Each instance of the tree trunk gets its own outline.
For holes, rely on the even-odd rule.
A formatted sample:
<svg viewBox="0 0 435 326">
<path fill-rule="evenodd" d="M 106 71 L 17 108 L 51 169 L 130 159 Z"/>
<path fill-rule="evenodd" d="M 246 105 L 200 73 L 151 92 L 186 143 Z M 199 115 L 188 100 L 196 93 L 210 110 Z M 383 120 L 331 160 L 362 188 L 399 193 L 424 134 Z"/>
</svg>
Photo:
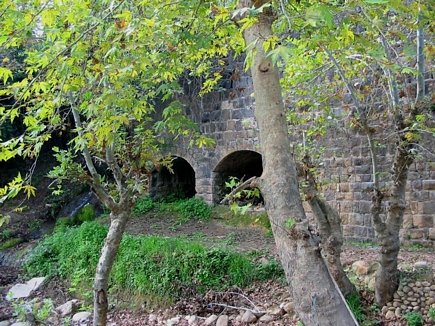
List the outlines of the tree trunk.
<svg viewBox="0 0 435 326">
<path fill-rule="evenodd" d="M 130 215 L 131 205 L 128 209 L 121 207 L 125 210 L 120 209 L 116 212 L 111 212 L 111 222 L 108 234 L 107 235 L 96 270 L 94 285 L 94 305 L 93 326 L 106 326 L 108 307 L 108 282 L 111 269 L 115 260 L 126 224 Z"/>
<path fill-rule="evenodd" d="M 405 194 L 409 168 L 414 160 L 413 156 L 411 152 L 412 146 L 406 139 L 400 139 L 396 149 L 395 157 L 392 169 L 392 179 L 394 183 L 390 193 L 389 204 L 387 210 L 387 217 L 384 223 L 379 214 L 382 196 L 379 192 L 375 192 L 372 207 L 372 216 L 380 250 L 379 267 L 377 271 L 375 283 L 375 299 L 378 305 L 383 306 L 388 302 L 392 300 L 394 294 L 398 287 L 398 276 L 397 265 L 398 255 L 400 248 L 400 229 L 403 223 L 403 218 L 406 205 Z"/>
<path fill-rule="evenodd" d="M 253 60 L 251 68 L 256 102 L 255 116 L 259 127 L 261 148 L 263 156 L 263 173 L 258 182 L 261 192 L 265 199 L 266 208 L 271 224 L 277 247 L 299 318 L 306 326 L 313 325 L 344 325 L 348 326 L 357 324 L 342 295 L 336 286 L 322 258 L 318 244 L 310 232 L 299 193 L 295 163 L 291 157 L 285 110 L 282 99 L 278 70 L 272 63 L 270 57 L 266 57 L 263 47 L 263 42 L 273 35 L 271 27 L 273 20 L 273 14 L 267 8 L 257 16 L 258 21 L 244 31 L 245 45 L 254 45 Z M 259 7 L 268 1 L 240 1 L 240 6 L 250 8 L 254 5 Z"/>
<path fill-rule="evenodd" d="M 302 160 L 302 164 L 298 164 L 298 175 L 304 181 L 303 188 L 305 199 L 309 204 L 318 225 L 321 242 L 323 256 L 330 272 L 344 296 L 347 297 L 359 294 L 354 284 L 352 284 L 343 269 L 341 261 L 341 255 L 343 240 L 340 217 L 337 211 L 332 208 L 326 201 L 319 196 L 316 179 L 312 171 L 314 167 L 308 154 L 305 154 Z"/>
</svg>

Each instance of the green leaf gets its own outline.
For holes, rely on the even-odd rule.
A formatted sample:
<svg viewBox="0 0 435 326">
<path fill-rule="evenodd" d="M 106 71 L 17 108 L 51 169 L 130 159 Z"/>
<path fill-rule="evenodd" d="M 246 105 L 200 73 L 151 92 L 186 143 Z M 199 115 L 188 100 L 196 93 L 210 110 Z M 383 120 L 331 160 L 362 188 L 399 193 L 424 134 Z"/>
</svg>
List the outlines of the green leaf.
<svg viewBox="0 0 435 326">
<path fill-rule="evenodd" d="M 390 2 L 390 0 L 364 0 L 365 3 L 370 4 L 385 4 Z"/>
<path fill-rule="evenodd" d="M 289 228 L 293 228 L 296 224 L 296 219 L 294 218 L 290 218 L 285 222 L 285 226 Z"/>
</svg>

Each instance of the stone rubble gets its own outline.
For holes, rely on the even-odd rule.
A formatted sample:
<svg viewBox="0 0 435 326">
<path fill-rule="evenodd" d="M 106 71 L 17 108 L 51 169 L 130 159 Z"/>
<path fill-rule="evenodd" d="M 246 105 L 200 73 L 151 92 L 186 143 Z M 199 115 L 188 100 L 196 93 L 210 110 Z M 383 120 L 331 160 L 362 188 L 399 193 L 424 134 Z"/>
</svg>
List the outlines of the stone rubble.
<svg viewBox="0 0 435 326">
<path fill-rule="evenodd" d="M 281 320 L 298 321 L 294 308 L 294 304 L 286 293 L 279 293 L 280 304 L 272 304 L 265 302 L 261 309 L 251 310 L 244 308 L 239 309 L 238 314 L 224 313 L 229 310 L 224 310 L 219 313 L 211 313 L 207 316 L 198 316 L 194 314 L 186 315 L 178 315 L 165 318 L 160 315 L 149 313 L 147 325 L 164 325 L 168 326 L 187 325 L 197 326 L 204 325 L 217 326 L 242 325 L 289 325 Z M 415 312 L 421 313 L 425 321 L 430 321 L 430 310 L 435 309 L 435 278 L 433 268 L 427 262 L 419 261 L 411 265 L 406 265 L 399 266 L 401 271 L 401 280 L 398 291 L 394 295 L 394 299 L 381 309 L 382 314 L 388 319 L 402 318 L 406 313 Z M 80 302 L 74 299 L 66 302 L 53 309 L 51 316 L 44 321 L 45 325 L 66 325 L 64 322 L 66 318 L 70 319 L 69 326 L 92 326 L 92 313 L 85 311 L 77 312 Z M 353 263 L 351 271 L 357 279 L 367 287 L 372 286 L 374 277 L 377 267 L 377 263 L 361 260 Z M 35 326 L 33 314 L 32 318 L 25 322 L 14 319 L 0 321 L 0 326 Z M 42 298 L 38 303 L 33 300 L 26 303 L 31 307 L 42 307 Z M 107 326 L 122 326 L 121 323 L 111 321 Z M 29 282 L 31 287 L 36 287 L 37 282 Z M 21 300 L 26 297 L 19 296 Z M 44 281 L 42 279 L 38 286 Z"/>
</svg>

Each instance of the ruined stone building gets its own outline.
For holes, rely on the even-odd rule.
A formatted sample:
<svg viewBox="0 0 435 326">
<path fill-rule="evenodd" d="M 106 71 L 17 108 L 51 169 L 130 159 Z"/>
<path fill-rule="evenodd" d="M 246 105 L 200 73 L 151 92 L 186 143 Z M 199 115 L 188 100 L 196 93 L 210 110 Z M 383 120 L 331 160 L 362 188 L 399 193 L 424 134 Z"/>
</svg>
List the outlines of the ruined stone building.
<svg viewBox="0 0 435 326">
<path fill-rule="evenodd" d="M 260 176 L 262 172 L 262 158 L 254 112 L 255 106 L 250 75 L 243 68 L 243 63 L 228 59 L 225 75 L 217 91 L 202 97 L 197 96 L 199 87 L 195 82 L 185 82 L 185 94 L 180 100 L 184 104 L 187 115 L 198 125 L 201 132 L 215 140 L 216 146 L 212 148 L 203 148 L 189 147 L 187 141 L 180 140 L 167 148 L 174 157 L 174 175 L 165 169 L 154 173 L 151 186 L 151 195 L 156 196 L 182 192 L 186 196 L 196 196 L 201 197 L 210 204 L 217 204 L 228 191 L 224 184 L 230 176 L 247 179 L 253 176 Z M 327 183 L 322 189 L 324 196 L 338 211 L 342 220 L 344 236 L 350 240 L 374 241 L 375 237 L 370 217 L 372 177 L 370 157 L 365 137 L 348 131 L 334 130 L 322 142 L 326 149 L 321 159 L 322 163 L 321 178 Z M 407 196 L 407 205 L 402 234 L 403 243 L 417 244 L 433 247 L 435 242 L 435 156 L 429 154 L 412 165 L 409 177 Z M 381 164 L 387 166 L 391 159 L 392 148 L 384 148 Z"/>
</svg>

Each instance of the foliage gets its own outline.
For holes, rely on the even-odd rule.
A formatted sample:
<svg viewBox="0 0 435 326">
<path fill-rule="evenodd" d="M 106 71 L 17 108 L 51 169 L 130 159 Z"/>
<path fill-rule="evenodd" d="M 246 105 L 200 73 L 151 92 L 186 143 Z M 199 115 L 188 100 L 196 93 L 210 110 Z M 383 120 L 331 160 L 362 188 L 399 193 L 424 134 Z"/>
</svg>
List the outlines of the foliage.
<svg viewBox="0 0 435 326">
<path fill-rule="evenodd" d="M 133 208 L 132 212 L 133 216 L 139 216 L 144 214 L 150 211 L 156 206 L 154 202 L 149 196 L 144 196 L 146 197 L 139 198 L 136 202 Z"/>
<path fill-rule="evenodd" d="M 138 200 L 133 209 L 133 215 L 138 216 L 146 213 L 155 208 L 164 213 L 169 212 L 179 214 L 179 221 L 182 222 L 188 221 L 191 219 L 203 221 L 209 219 L 211 215 L 212 209 L 210 206 L 201 199 L 196 198 L 178 199 L 178 196 L 172 194 L 167 197 L 154 201 L 148 196 L 142 198 Z"/>
<path fill-rule="evenodd" d="M 37 322 L 40 323 L 50 316 L 54 308 L 53 303 L 51 299 L 44 299 L 41 305 L 37 304 L 37 299 L 35 298 L 28 302 L 21 300 L 15 300 L 12 304 L 14 311 L 14 315 L 20 320 L 24 322 L 27 321 L 26 315 L 32 314 Z"/>
<path fill-rule="evenodd" d="M 403 316 L 406 321 L 408 326 L 420 326 L 424 325 L 423 318 L 421 314 L 422 313 L 416 312 L 409 312 L 411 313 L 407 313 Z"/>
<path fill-rule="evenodd" d="M 250 189 L 246 188 L 245 189 L 241 189 L 233 194 L 232 192 L 234 191 L 243 184 L 243 180 L 233 176 L 230 176 L 228 181 L 225 182 L 225 187 L 229 188 L 230 192 L 226 197 L 230 199 L 231 204 L 230 207 L 233 212 L 237 214 L 239 213 L 242 215 L 246 214 L 247 210 L 252 206 L 255 198 L 261 198 L 260 190 L 257 188 Z"/>
<path fill-rule="evenodd" d="M 137 236 L 125 235 L 121 243 L 118 256 L 111 275 L 111 287 L 113 291 L 126 291 L 132 293 L 144 295 L 156 294 L 175 298 L 183 294 L 183 290 L 187 286 L 199 291 L 230 285 L 244 286 L 253 281 L 282 277 L 282 270 L 279 264 L 273 260 L 268 263 L 255 263 L 245 256 L 222 248 L 208 248 L 193 242 L 172 238 L 161 238 L 153 236 Z M 85 222 L 79 227 L 69 228 L 53 233 L 37 246 L 25 266 L 25 271 L 31 275 L 43 275 L 64 278 L 70 281 L 70 291 L 74 291 L 82 294 L 90 289 L 92 278 L 107 228 L 96 222 Z"/>
<path fill-rule="evenodd" d="M 210 218 L 212 209 L 208 204 L 204 202 L 204 200 L 196 198 L 188 198 L 190 199 L 179 200 L 173 203 L 173 207 L 174 211 L 180 213 L 182 217 L 187 218 L 192 218 L 196 220 L 204 221 Z"/>
<path fill-rule="evenodd" d="M 2 241 L 7 240 L 17 235 L 18 232 L 14 230 L 6 228 L 0 232 L 0 240 Z"/>
<path fill-rule="evenodd" d="M 94 209 L 92 205 L 86 204 L 88 205 L 86 205 L 80 209 L 75 219 L 80 222 L 91 221 L 95 218 L 95 214 Z"/>
<path fill-rule="evenodd" d="M 434 322 L 435 320 L 435 307 L 431 307 L 430 309 L 429 307 L 428 314 L 429 318 L 433 320 Z"/>
<path fill-rule="evenodd" d="M 12 238 L 10 239 L 9 239 L 0 244 L 0 250 L 2 250 L 10 248 L 15 246 L 19 244 L 24 242 L 24 239 L 22 238 Z"/>
<path fill-rule="evenodd" d="M 363 305 L 361 303 L 360 297 L 355 295 L 347 298 L 346 297 L 346 301 L 348 305 L 354 316 L 359 323 L 363 323 L 365 322 L 367 317 L 366 316 Z"/>
<path fill-rule="evenodd" d="M 44 142 L 58 134 L 62 134 L 71 123 L 73 113 L 76 132 L 67 149 L 58 149 L 55 154 L 62 164 L 53 172 L 52 177 L 63 178 L 67 173 L 70 178 L 90 182 L 80 165 L 74 159 L 77 152 L 88 151 L 102 163 L 106 163 L 110 170 L 131 176 L 149 173 L 151 163 L 159 159 L 158 151 L 162 144 L 163 134 L 166 130 L 175 137 L 182 136 L 188 137 L 191 145 L 202 146 L 213 146 L 213 141 L 198 132 L 197 128 L 184 114 L 182 105 L 175 96 L 183 93 L 181 82 L 186 78 L 203 78 L 201 94 L 211 90 L 223 76 L 218 72 L 226 62 L 214 58 L 228 55 L 230 48 L 240 47 L 240 37 L 234 37 L 235 26 L 229 23 L 229 17 L 215 23 L 209 4 L 194 0 L 170 3 L 155 1 L 120 1 L 115 4 L 104 1 L 85 3 L 72 1 L 49 3 L 39 1 L 15 0 L 0 6 L 0 54 L 4 55 L 0 75 L 3 86 L 0 90 L 0 96 L 7 96 L 15 100 L 9 105 L 0 106 L 2 127 L 18 121 L 23 125 L 23 132 L 8 139 L 2 138 L 0 160 L 8 160 L 17 156 L 36 159 Z M 15 196 L 18 191 L 30 186 L 31 178 L 30 174 L 2 188 L 0 194 L 3 199 Z M 162 121 L 153 120 L 157 103 L 166 103 L 158 108 L 162 114 Z M 24 55 L 18 66 L 11 54 L 18 49 Z M 127 177 L 124 186 L 137 189 L 140 184 Z M 12 78 L 17 71 L 24 72 L 22 80 Z"/>
</svg>

